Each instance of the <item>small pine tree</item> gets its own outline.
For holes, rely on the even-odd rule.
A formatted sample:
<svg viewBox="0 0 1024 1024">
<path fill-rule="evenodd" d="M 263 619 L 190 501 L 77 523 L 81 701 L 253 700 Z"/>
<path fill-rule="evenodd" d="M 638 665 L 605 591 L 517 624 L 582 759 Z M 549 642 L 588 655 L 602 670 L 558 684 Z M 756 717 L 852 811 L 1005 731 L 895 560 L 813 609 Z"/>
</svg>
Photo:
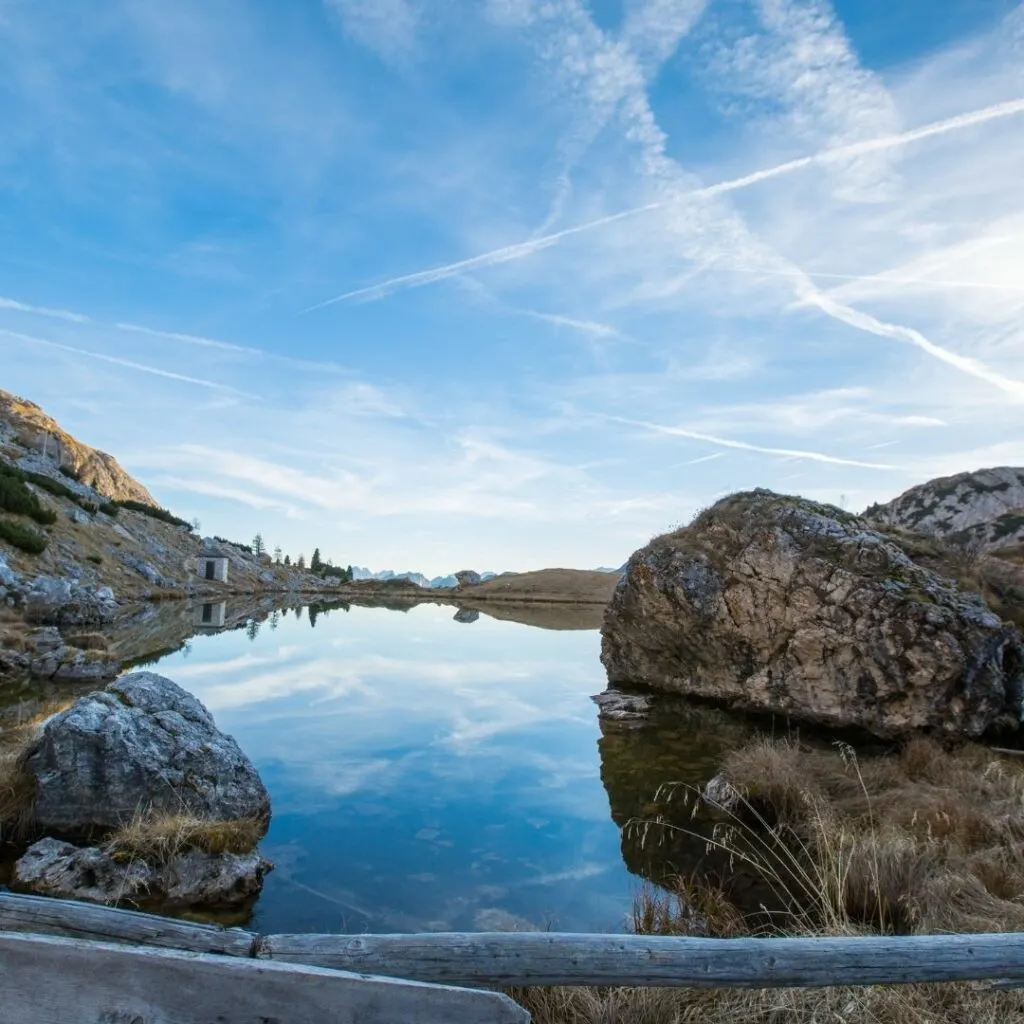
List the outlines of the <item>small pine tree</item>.
<svg viewBox="0 0 1024 1024">
<path fill-rule="evenodd" d="M 291 564 L 290 556 L 287 554 L 285 554 L 283 564 L 286 566 L 290 566 Z"/>
<path fill-rule="evenodd" d="M 275 564 L 279 565 L 282 564 L 282 550 L 278 545 L 274 550 L 273 556 Z"/>
<path fill-rule="evenodd" d="M 265 551 L 265 545 L 261 534 L 257 533 L 253 539 L 251 545 L 254 554 L 258 557 L 262 555 Z"/>
<path fill-rule="evenodd" d="M 316 547 L 311 558 L 310 565 L 310 570 L 313 572 L 320 572 L 323 566 L 323 564 L 320 553 L 319 548 Z"/>
<path fill-rule="evenodd" d="M 346 573 L 346 582 L 351 582 L 354 578 L 354 571 L 351 564 L 347 566 Z"/>
<path fill-rule="evenodd" d="M 301 570 L 305 570 L 306 566 L 304 555 L 300 554 L 296 562 L 297 568 Z"/>
</svg>

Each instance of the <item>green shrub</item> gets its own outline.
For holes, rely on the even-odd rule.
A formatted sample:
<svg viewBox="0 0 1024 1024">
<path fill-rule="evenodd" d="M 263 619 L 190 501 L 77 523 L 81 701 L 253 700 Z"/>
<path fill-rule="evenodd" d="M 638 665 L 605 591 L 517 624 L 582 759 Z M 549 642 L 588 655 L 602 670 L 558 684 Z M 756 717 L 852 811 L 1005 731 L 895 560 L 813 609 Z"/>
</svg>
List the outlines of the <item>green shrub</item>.
<svg viewBox="0 0 1024 1024">
<path fill-rule="evenodd" d="M 29 554 L 39 555 L 46 549 L 48 541 L 43 534 L 7 519 L 0 519 L 0 539 Z"/>
<path fill-rule="evenodd" d="M 191 531 L 193 526 L 187 521 L 175 516 L 165 509 L 130 499 L 125 499 L 114 502 L 118 507 L 141 513 L 174 526 L 186 527 Z"/>
<path fill-rule="evenodd" d="M 98 511 L 115 518 L 119 512 L 119 507 L 114 501 L 106 501 L 99 505 Z"/>
<path fill-rule="evenodd" d="M 97 565 L 102 564 L 103 560 L 101 556 L 93 554 L 86 556 L 87 560 Z"/>
<path fill-rule="evenodd" d="M 80 482 L 80 473 L 71 466 L 62 465 L 58 467 L 61 474 L 77 482 Z"/>
<path fill-rule="evenodd" d="M 32 483 L 55 496 L 65 498 L 77 502 L 78 498 L 77 494 L 67 486 L 46 475 L 29 471 L 21 471 L 24 479 Z"/>
<path fill-rule="evenodd" d="M 23 472 L 13 467 L 2 465 L 0 469 L 0 509 L 15 514 L 26 515 L 42 525 L 49 525 L 57 521 L 56 513 L 42 505 L 36 496 L 27 488 Z"/>
</svg>

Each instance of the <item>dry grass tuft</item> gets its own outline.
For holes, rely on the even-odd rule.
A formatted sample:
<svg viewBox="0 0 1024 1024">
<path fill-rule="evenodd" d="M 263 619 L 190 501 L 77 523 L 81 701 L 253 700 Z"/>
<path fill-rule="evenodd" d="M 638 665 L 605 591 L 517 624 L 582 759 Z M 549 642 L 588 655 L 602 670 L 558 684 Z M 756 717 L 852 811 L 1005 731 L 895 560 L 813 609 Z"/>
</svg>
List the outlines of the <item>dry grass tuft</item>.
<svg viewBox="0 0 1024 1024">
<path fill-rule="evenodd" d="M 827 988 L 823 989 L 727 990 L 612 988 L 536 988 L 508 990 L 510 995 L 531 1012 L 534 1024 L 1007 1024 L 1024 1019 L 1024 993 L 992 991 L 981 984 L 907 985 Z"/>
<path fill-rule="evenodd" d="M 54 704 L 46 706 L 31 718 L 0 729 L 0 838 L 22 840 L 31 832 L 33 824 L 33 808 L 36 792 L 35 780 L 26 769 L 26 762 L 38 742 L 43 725 L 54 714 L 65 708 L 67 704 Z"/>
<path fill-rule="evenodd" d="M 729 812 L 721 811 L 708 844 L 760 876 L 778 897 L 783 913 L 734 906 L 722 889 L 699 878 L 680 880 L 666 889 L 644 888 L 635 901 L 632 926 L 640 933 L 693 935 L 695 921 L 703 923 L 709 936 L 792 935 L 1024 931 L 1024 764 L 999 758 L 981 745 L 967 744 L 950 751 L 930 739 L 917 738 L 897 752 L 860 763 L 850 748 L 840 746 L 838 753 L 808 749 L 789 741 L 756 741 L 727 755 L 722 772 L 740 798 Z M 894 1024 L 991 1024 L 1024 1019 L 1024 991 L 997 991 L 982 983 L 949 985 L 900 985 L 817 989 L 745 990 L 548 988 L 514 990 L 511 994 L 532 1013 L 536 1024 Z"/>
<path fill-rule="evenodd" d="M 150 815 L 138 812 L 133 819 L 107 837 L 105 846 L 117 860 L 143 860 L 152 864 L 167 864 L 176 857 L 194 849 L 213 854 L 230 853 L 241 854 L 252 852 L 265 832 L 265 822 L 252 818 L 224 821 L 205 820 L 186 813 Z"/>
</svg>

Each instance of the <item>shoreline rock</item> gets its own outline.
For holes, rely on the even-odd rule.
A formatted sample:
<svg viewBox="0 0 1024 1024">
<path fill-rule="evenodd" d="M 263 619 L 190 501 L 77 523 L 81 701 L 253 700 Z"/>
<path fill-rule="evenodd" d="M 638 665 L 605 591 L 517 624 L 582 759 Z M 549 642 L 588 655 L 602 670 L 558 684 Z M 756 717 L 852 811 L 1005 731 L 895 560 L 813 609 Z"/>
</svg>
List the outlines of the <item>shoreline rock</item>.
<svg viewBox="0 0 1024 1024">
<path fill-rule="evenodd" d="M 245 902 L 260 893 L 266 875 L 274 866 L 256 851 L 245 854 L 221 853 L 213 854 L 193 849 L 172 857 L 165 863 L 154 863 L 138 858 L 124 859 L 101 847 L 80 847 L 52 838 L 45 838 L 32 845 L 15 864 L 13 879 L 14 887 L 53 897 L 107 904 L 126 902 L 137 903 L 158 903 L 165 907 L 226 906 Z"/>
<path fill-rule="evenodd" d="M 1018 629 L 1003 622 L 978 595 L 961 588 L 954 580 L 917 564 L 891 539 L 857 517 L 811 501 L 758 490 L 724 498 L 683 530 L 658 538 L 632 556 L 606 610 L 602 630 L 602 657 L 612 687 L 620 685 L 708 698 L 742 709 L 778 713 L 832 727 L 857 727 L 886 738 L 925 728 L 947 735 L 976 737 L 993 727 L 1018 728 L 1024 713 L 1024 639 Z"/>
<path fill-rule="evenodd" d="M 166 678 L 150 672 L 137 672 L 122 677 L 102 690 L 90 693 L 47 721 L 37 744 L 24 763 L 36 786 L 34 816 L 38 829 L 45 834 L 74 838 L 116 829 L 137 814 L 188 813 L 210 820 L 258 819 L 269 821 L 269 796 L 255 768 L 233 739 L 217 729 L 211 715 L 197 699 Z"/>
</svg>

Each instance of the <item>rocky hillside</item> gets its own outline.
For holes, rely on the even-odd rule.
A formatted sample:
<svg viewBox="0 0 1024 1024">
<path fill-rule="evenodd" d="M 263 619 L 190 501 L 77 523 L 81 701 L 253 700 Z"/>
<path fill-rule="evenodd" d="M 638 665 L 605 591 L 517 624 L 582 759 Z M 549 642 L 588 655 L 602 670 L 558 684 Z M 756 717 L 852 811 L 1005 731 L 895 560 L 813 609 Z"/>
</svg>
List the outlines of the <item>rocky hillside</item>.
<svg viewBox="0 0 1024 1024">
<path fill-rule="evenodd" d="M 992 728 L 1018 728 L 1024 715 L 1024 635 L 987 605 L 971 582 L 953 577 L 954 562 L 937 559 L 939 542 L 872 529 L 864 519 L 816 502 L 759 490 L 730 496 L 699 515 L 688 527 L 655 539 L 631 557 L 607 609 L 602 629 L 602 658 L 611 684 L 709 698 L 737 707 L 781 714 L 830 726 L 856 726 L 885 737 L 923 728 L 950 735 L 978 736 Z"/>
<path fill-rule="evenodd" d="M 103 497 L 118 500 L 135 500 L 151 505 L 158 504 L 146 488 L 127 473 L 113 457 L 79 441 L 67 432 L 36 404 L 0 389 L 0 450 L 26 468 L 38 469 L 41 464 L 55 463 Z"/>
<path fill-rule="evenodd" d="M 985 550 L 1010 547 L 1024 542 L 1024 468 L 996 467 L 935 479 L 914 487 L 887 504 L 870 506 L 863 514 L 868 520 L 885 527 L 896 527 L 950 540 L 959 545 Z"/>
<path fill-rule="evenodd" d="M 42 624 L 77 625 L 87 621 L 102 622 L 123 603 L 165 596 L 193 594 L 259 593 L 266 591 L 335 589 L 340 581 L 313 576 L 292 566 L 273 565 L 268 555 L 257 556 L 249 546 L 220 538 L 201 538 L 187 522 L 159 507 L 146 488 L 126 473 L 113 457 L 76 441 L 37 405 L 0 390 L 0 606 L 12 606 Z M 228 581 L 201 579 L 196 559 L 205 553 L 228 557 Z"/>
</svg>

